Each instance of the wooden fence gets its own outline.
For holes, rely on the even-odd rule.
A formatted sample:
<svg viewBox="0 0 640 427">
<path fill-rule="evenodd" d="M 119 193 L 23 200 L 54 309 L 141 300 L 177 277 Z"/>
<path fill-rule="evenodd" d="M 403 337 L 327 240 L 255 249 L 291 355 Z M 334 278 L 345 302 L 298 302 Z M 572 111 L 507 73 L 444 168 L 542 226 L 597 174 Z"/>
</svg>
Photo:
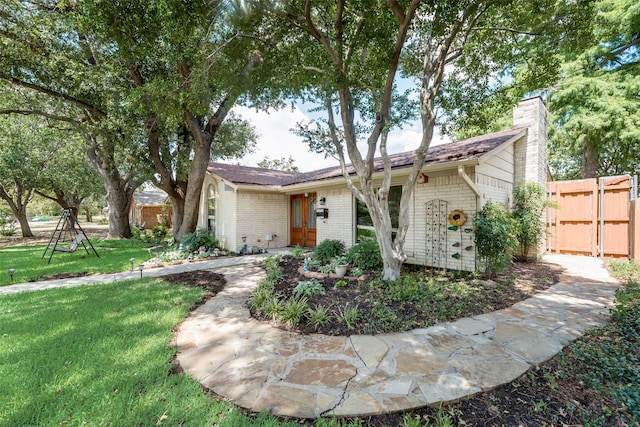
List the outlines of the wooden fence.
<svg viewBox="0 0 640 427">
<path fill-rule="evenodd" d="M 550 235 L 547 241 L 547 248 L 550 252 L 619 258 L 640 257 L 640 239 L 637 235 L 640 230 L 639 206 L 634 201 L 632 210 L 633 180 L 629 175 L 603 178 L 553 182 L 549 183 L 549 197 L 558 204 L 558 209 L 550 209 L 547 218 Z"/>
</svg>

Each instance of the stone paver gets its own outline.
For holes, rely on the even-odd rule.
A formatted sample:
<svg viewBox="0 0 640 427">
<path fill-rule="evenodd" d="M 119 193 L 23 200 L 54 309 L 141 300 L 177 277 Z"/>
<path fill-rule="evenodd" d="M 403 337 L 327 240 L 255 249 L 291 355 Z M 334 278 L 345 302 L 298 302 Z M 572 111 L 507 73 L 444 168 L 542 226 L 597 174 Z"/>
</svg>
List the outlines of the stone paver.
<svg viewBox="0 0 640 427">
<path fill-rule="evenodd" d="M 255 286 L 260 273 L 256 267 L 245 266 L 240 273 L 223 268 L 218 271 L 226 276 L 228 283 L 224 290 L 196 312 L 180 326 L 177 334 L 178 350 L 177 359 L 185 371 L 202 380 L 204 367 L 209 369 L 209 377 L 203 384 L 249 410 L 270 412 L 276 415 L 310 418 L 321 416 L 365 416 L 403 410 L 457 400 L 514 380 L 533 367 L 552 357 L 589 327 L 605 320 L 614 300 L 614 292 L 621 284 L 609 276 L 599 259 L 559 255 L 546 255 L 545 260 L 563 265 L 566 269 L 560 283 L 507 309 L 403 333 L 368 336 L 334 337 L 317 335 L 303 336 L 268 327 L 251 318 L 244 304 L 246 292 L 238 293 L 237 286 L 246 291 Z M 233 338 L 243 340 L 243 345 L 233 344 Z"/>
<path fill-rule="evenodd" d="M 201 382 L 203 386 L 249 410 L 270 412 L 277 415 L 307 418 L 322 416 L 363 416 L 403 410 L 457 400 L 511 381 L 554 355 L 589 328 L 606 320 L 614 301 L 614 292 L 621 284 L 610 277 L 598 258 L 546 254 L 545 259 L 565 267 L 560 283 L 509 308 L 409 332 L 368 336 L 334 337 L 319 335 L 300 335 L 271 327 L 252 318 L 245 302 L 264 272 L 255 263 L 270 253 L 144 270 L 142 275 L 155 276 L 199 269 L 213 269 L 225 275 L 227 284 L 223 291 L 191 313 L 179 326 L 173 343 L 178 349 L 177 360 L 185 371 Z M 103 283 L 139 277 L 139 272 L 124 273 L 5 286 L 0 288 L 0 295 L 61 287 Z"/>
</svg>

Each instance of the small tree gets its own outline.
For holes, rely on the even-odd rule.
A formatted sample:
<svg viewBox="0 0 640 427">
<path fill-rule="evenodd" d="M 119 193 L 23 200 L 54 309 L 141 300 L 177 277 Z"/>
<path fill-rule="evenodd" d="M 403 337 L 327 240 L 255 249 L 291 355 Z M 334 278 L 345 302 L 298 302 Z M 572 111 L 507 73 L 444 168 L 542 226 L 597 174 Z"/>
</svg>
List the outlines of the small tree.
<svg viewBox="0 0 640 427">
<path fill-rule="evenodd" d="M 514 194 L 515 204 L 514 203 L 513 217 L 517 223 L 516 232 L 519 248 L 519 257 L 526 261 L 532 249 L 536 249 L 544 237 L 545 225 L 542 216 L 544 209 L 548 207 L 554 207 L 554 204 L 546 198 L 544 186 L 534 182 L 522 182 L 516 189 Z"/>
<path fill-rule="evenodd" d="M 516 224 L 509 212 L 504 209 L 499 203 L 489 202 L 482 209 L 475 217 L 474 224 L 475 243 L 480 260 L 484 267 L 484 273 L 487 278 L 493 277 L 495 273 L 503 270 L 510 264 L 513 252 L 516 249 L 518 242 L 516 238 Z"/>
</svg>

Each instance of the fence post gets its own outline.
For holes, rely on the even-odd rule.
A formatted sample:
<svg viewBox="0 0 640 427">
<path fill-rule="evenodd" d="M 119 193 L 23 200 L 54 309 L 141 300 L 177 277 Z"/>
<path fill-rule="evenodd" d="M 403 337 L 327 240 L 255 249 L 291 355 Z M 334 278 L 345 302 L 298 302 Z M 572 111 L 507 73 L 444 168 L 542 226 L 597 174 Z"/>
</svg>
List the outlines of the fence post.
<svg viewBox="0 0 640 427">
<path fill-rule="evenodd" d="M 635 198 L 637 199 L 632 200 L 630 206 L 630 221 L 629 232 L 630 250 L 630 254 L 629 258 L 635 260 L 636 262 L 640 262 L 640 204 L 638 203 L 639 199 Z"/>
</svg>

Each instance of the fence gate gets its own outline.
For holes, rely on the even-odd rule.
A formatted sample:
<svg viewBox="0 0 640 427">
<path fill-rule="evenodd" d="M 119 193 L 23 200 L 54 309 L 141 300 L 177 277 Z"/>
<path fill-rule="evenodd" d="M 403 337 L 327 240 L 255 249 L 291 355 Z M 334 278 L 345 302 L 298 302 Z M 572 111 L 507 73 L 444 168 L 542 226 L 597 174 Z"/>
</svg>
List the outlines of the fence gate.
<svg viewBox="0 0 640 427">
<path fill-rule="evenodd" d="M 630 254 L 630 200 L 632 196 L 632 178 L 628 176 L 599 178 L 599 183 L 596 179 L 550 182 L 548 188 L 550 199 L 557 203 L 558 209 L 548 209 L 547 220 L 551 235 L 547 242 L 549 252 L 608 257 L 621 257 L 628 258 Z"/>
</svg>

